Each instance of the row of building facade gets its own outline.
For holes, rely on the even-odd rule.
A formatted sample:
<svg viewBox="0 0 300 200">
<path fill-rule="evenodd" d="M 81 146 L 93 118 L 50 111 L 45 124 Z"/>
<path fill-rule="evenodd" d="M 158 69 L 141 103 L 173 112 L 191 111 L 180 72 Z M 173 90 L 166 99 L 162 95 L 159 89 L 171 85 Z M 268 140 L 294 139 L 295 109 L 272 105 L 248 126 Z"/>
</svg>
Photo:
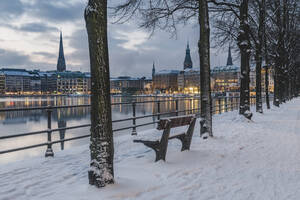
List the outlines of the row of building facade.
<svg viewBox="0 0 300 200">
<path fill-rule="evenodd" d="M 4 94 L 8 95 L 19 94 L 27 95 L 34 94 L 88 94 L 90 90 L 91 86 L 90 75 L 89 73 L 66 71 L 61 72 L 57 71 L 52 71 L 42 72 L 37 70 L 13 69 L 6 68 L 2 68 L 0 71 L 0 94 Z"/>
<path fill-rule="evenodd" d="M 90 94 L 91 88 L 91 77 L 90 73 L 85 73 L 77 71 L 65 71 L 61 72 L 55 71 L 48 71 L 44 72 L 36 70 L 14 69 L 2 68 L 4 69 L 0 69 L 0 94 L 12 95 L 21 94 L 25 95 L 38 94 Z M 110 79 L 111 93 L 114 94 L 142 94 L 163 93 L 172 94 L 176 93 L 187 94 L 198 94 L 200 90 L 200 69 L 186 69 L 181 71 L 177 70 L 163 70 L 154 74 L 152 79 L 144 77 L 140 78 L 134 78 L 127 76 L 122 76 Z M 230 65 L 216 67 L 211 70 L 211 86 L 212 92 L 218 93 L 231 92 L 238 92 L 240 83 L 240 70 L 238 66 Z M 250 92 L 255 92 L 256 81 L 255 78 L 255 68 L 251 68 L 250 75 Z M 273 92 L 274 87 L 273 70 L 269 68 L 269 91 Z M 262 72 L 262 89 L 265 90 L 265 70 L 263 67 Z"/>
<path fill-rule="evenodd" d="M 200 90 L 200 68 L 193 69 L 190 54 L 189 46 L 187 46 L 186 53 L 183 70 L 163 70 L 156 72 L 153 64 L 152 74 L 153 84 L 153 91 L 157 93 L 170 93 L 193 94 L 198 94 Z M 241 73 L 240 72 L 240 67 L 233 65 L 231 53 L 231 49 L 229 47 L 227 62 L 225 66 L 217 66 L 211 69 L 211 88 L 212 92 L 216 93 L 237 92 L 239 91 Z M 250 92 L 255 96 L 256 78 L 256 72 L 255 67 L 251 67 L 250 72 Z M 274 72 L 272 68 L 268 68 L 269 77 L 269 91 L 272 92 L 274 91 Z M 262 68 L 261 75 L 262 87 L 262 91 L 266 90 L 265 89 L 265 68 Z"/>
<path fill-rule="evenodd" d="M 63 48 L 62 33 L 60 33 L 59 54 L 57 64 L 57 69 L 52 71 L 46 71 L 19 69 L 14 69 L 4 68 L 0 69 L 0 94 L 12 95 L 19 94 L 27 95 L 36 94 L 89 94 L 91 90 L 91 74 L 77 71 L 67 71 Z M 110 89 L 112 94 L 141 94 L 164 93 L 198 94 L 200 90 L 200 68 L 193 68 L 193 64 L 191 58 L 189 44 L 187 44 L 184 63 L 183 64 L 183 70 L 162 70 L 157 73 L 153 62 L 152 74 L 151 78 L 141 77 L 143 78 L 135 78 L 127 76 L 122 76 L 110 79 Z M 233 65 L 231 54 L 231 50 L 229 47 L 227 62 L 226 66 L 220 66 L 216 67 L 211 70 L 211 86 L 212 92 L 220 93 L 229 92 L 238 92 L 240 83 L 240 67 Z M 250 75 L 250 90 L 255 93 L 255 68 L 251 68 Z M 272 92 L 274 87 L 273 70 L 270 68 L 269 85 L 269 91 Z M 264 78 L 265 70 L 263 67 L 262 72 L 262 86 L 264 91 Z"/>
</svg>

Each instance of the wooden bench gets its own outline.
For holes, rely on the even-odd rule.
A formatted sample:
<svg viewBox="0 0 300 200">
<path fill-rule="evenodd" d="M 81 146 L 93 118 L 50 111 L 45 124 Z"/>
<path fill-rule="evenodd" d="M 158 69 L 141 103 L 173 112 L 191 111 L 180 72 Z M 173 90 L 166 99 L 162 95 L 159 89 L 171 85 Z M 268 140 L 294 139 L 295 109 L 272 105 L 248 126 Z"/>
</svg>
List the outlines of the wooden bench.
<svg viewBox="0 0 300 200">
<path fill-rule="evenodd" d="M 174 117 L 167 119 L 161 119 L 158 123 L 157 130 L 163 130 L 163 133 L 160 140 L 153 141 L 143 140 L 135 140 L 132 142 L 141 143 L 142 143 L 148 147 L 152 148 L 155 152 L 156 153 L 156 157 L 155 162 L 161 159 L 165 161 L 166 151 L 167 153 L 168 140 L 173 139 L 178 139 L 181 141 L 182 145 L 181 151 L 188 150 L 190 149 L 191 142 L 194 130 L 196 119 L 195 115 L 191 115 L 187 116 L 179 117 Z M 170 132 L 171 128 L 173 128 L 183 126 L 187 126 L 188 124 L 189 126 L 186 132 L 170 136 Z"/>
</svg>

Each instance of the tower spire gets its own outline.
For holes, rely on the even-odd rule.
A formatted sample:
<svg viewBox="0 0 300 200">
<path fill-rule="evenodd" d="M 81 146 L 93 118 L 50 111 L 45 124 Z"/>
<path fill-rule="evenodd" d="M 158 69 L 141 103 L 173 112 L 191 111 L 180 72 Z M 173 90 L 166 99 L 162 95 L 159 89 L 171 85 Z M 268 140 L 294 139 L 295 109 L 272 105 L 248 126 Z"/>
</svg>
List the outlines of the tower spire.
<svg viewBox="0 0 300 200">
<path fill-rule="evenodd" d="M 227 63 L 227 67 L 229 65 L 233 65 L 231 53 L 231 48 L 229 44 L 228 54 Z"/>
<path fill-rule="evenodd" d="M 59 52 L 57 64 L 57 70 L 58 72 L 62 72 L 66 70 L 66 65 L 65 60 L 63 46 L 62 33 L 60 30 L 60 37 Z"/>
<path fill-rule="evenodd" d="M 193 63 L 192 62 L 190 53 L 189 42 L 187 42 L 186 55 L 185 56 L 184 65 L 184 69 L 191 68 L 192 68 Z"/>
<path fill-rule="evenodd" d="M 153 61 L 152 75 L 152 79 L 154 77 L 155 73 L 155 62 Z"/>
</svg>

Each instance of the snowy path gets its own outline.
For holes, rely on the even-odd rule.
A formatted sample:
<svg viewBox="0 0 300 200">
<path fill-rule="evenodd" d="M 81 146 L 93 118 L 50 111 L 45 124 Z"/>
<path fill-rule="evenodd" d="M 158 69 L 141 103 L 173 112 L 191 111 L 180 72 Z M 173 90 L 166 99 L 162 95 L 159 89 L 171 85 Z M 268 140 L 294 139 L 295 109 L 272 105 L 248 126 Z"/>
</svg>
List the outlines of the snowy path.
<svg viewBox="0 0 300 200">
<path fill-rule="evenodd" d="M 8 164 L 0 166 L 0 200 L 45 199 L 53 200 L 82 199 L 149 199 L 153 200 L 170 199 L 188 199 L 253 200 L 300 200 L 300 98 L 279 107 L 266 110 L 264 114 L 254 114 L 253 121 L 248 121 L 238 116 L 236 111 L 214 116 L 214 139 L 205 140 L 199 139 L 199 127 L 196 128 L 190 151 L 180 152 L 180 142 L 171 140 L 167 154 L 167 162 L 154 163 L 154 153 L 141 144 L 133 144 L 131 136 L 122 136 L 115 138 L 115 170 L 116 184 L 109 186 L 104 189 L 97 189 L 88 185 L 87 175 L 89 156 L 88 145 L 61 152 L 57 152 L 54 158 L 46 159 L 42 157 Z M 148 135 L 154 130 L 150 130 L 139 134 Z"/>
</svg>

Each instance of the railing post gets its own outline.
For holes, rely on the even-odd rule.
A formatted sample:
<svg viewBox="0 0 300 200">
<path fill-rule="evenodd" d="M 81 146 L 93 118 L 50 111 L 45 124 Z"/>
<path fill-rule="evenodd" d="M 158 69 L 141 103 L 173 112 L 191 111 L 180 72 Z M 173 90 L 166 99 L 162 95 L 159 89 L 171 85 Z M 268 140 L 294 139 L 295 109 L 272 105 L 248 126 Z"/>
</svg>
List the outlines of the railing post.
<svg viewBox="0 0 300 200">
<path fill-rule="evenodd" d="M 133 125 L 132 134 L 130 135 L 137 135 L 136 126 L 135 128 L 136 124 L 136 118 L 135 120 L 136 114 L 136 103 L 134 102 L 132 103 L 133 115 Z"/>
<path fill-rule="evenodd" d="M 222 111 L 221 110 L 221 98 L 219 96 L 218 100 L 219 108 L 219 113 L 220 115 Z"/>
<path fill-rule="evenodd" d="M 50 105 L 49 108 L 47 110 L 47 120 L 48 124 L 47 137 L 47 143 L 48 141 L 47 149 L 45 155 L 45 157 L 49 157 L 49 156 L 53 157 L 54 156 L 54 152 L 53 151 L 51 141 L 52 143 L 51 138 L 52 131 L 51 128 L 51 116 L 52 110 Z"/>
<path fill-rule="evenodd" d="M 158 115 L 157 116 L 159 121 L 160 119 L 160 101 L 157 101 L 157 111 Z"/>
<path fill-rule="evenodd" d="M 178 104 L 178 99 L 175 100 L 176 106 L 176 116 L 178 116 L 178 109 L 179 111 Z"/>
<path fill-rule="evenodd" d="M 190 114 L 193 114 L 193 110 L 191 109 L 193 109 L 192 104 L 192 99 L 190 99 L 190 110 L 189 108 L 190 112 L 189 110 Z"/>
<path fill-rule="evenodd" d="M 227 99 L 226 95 L 224 101 L 225 99 L 225 112 L 229 112 L 228 111 Z"/>
</svg>

